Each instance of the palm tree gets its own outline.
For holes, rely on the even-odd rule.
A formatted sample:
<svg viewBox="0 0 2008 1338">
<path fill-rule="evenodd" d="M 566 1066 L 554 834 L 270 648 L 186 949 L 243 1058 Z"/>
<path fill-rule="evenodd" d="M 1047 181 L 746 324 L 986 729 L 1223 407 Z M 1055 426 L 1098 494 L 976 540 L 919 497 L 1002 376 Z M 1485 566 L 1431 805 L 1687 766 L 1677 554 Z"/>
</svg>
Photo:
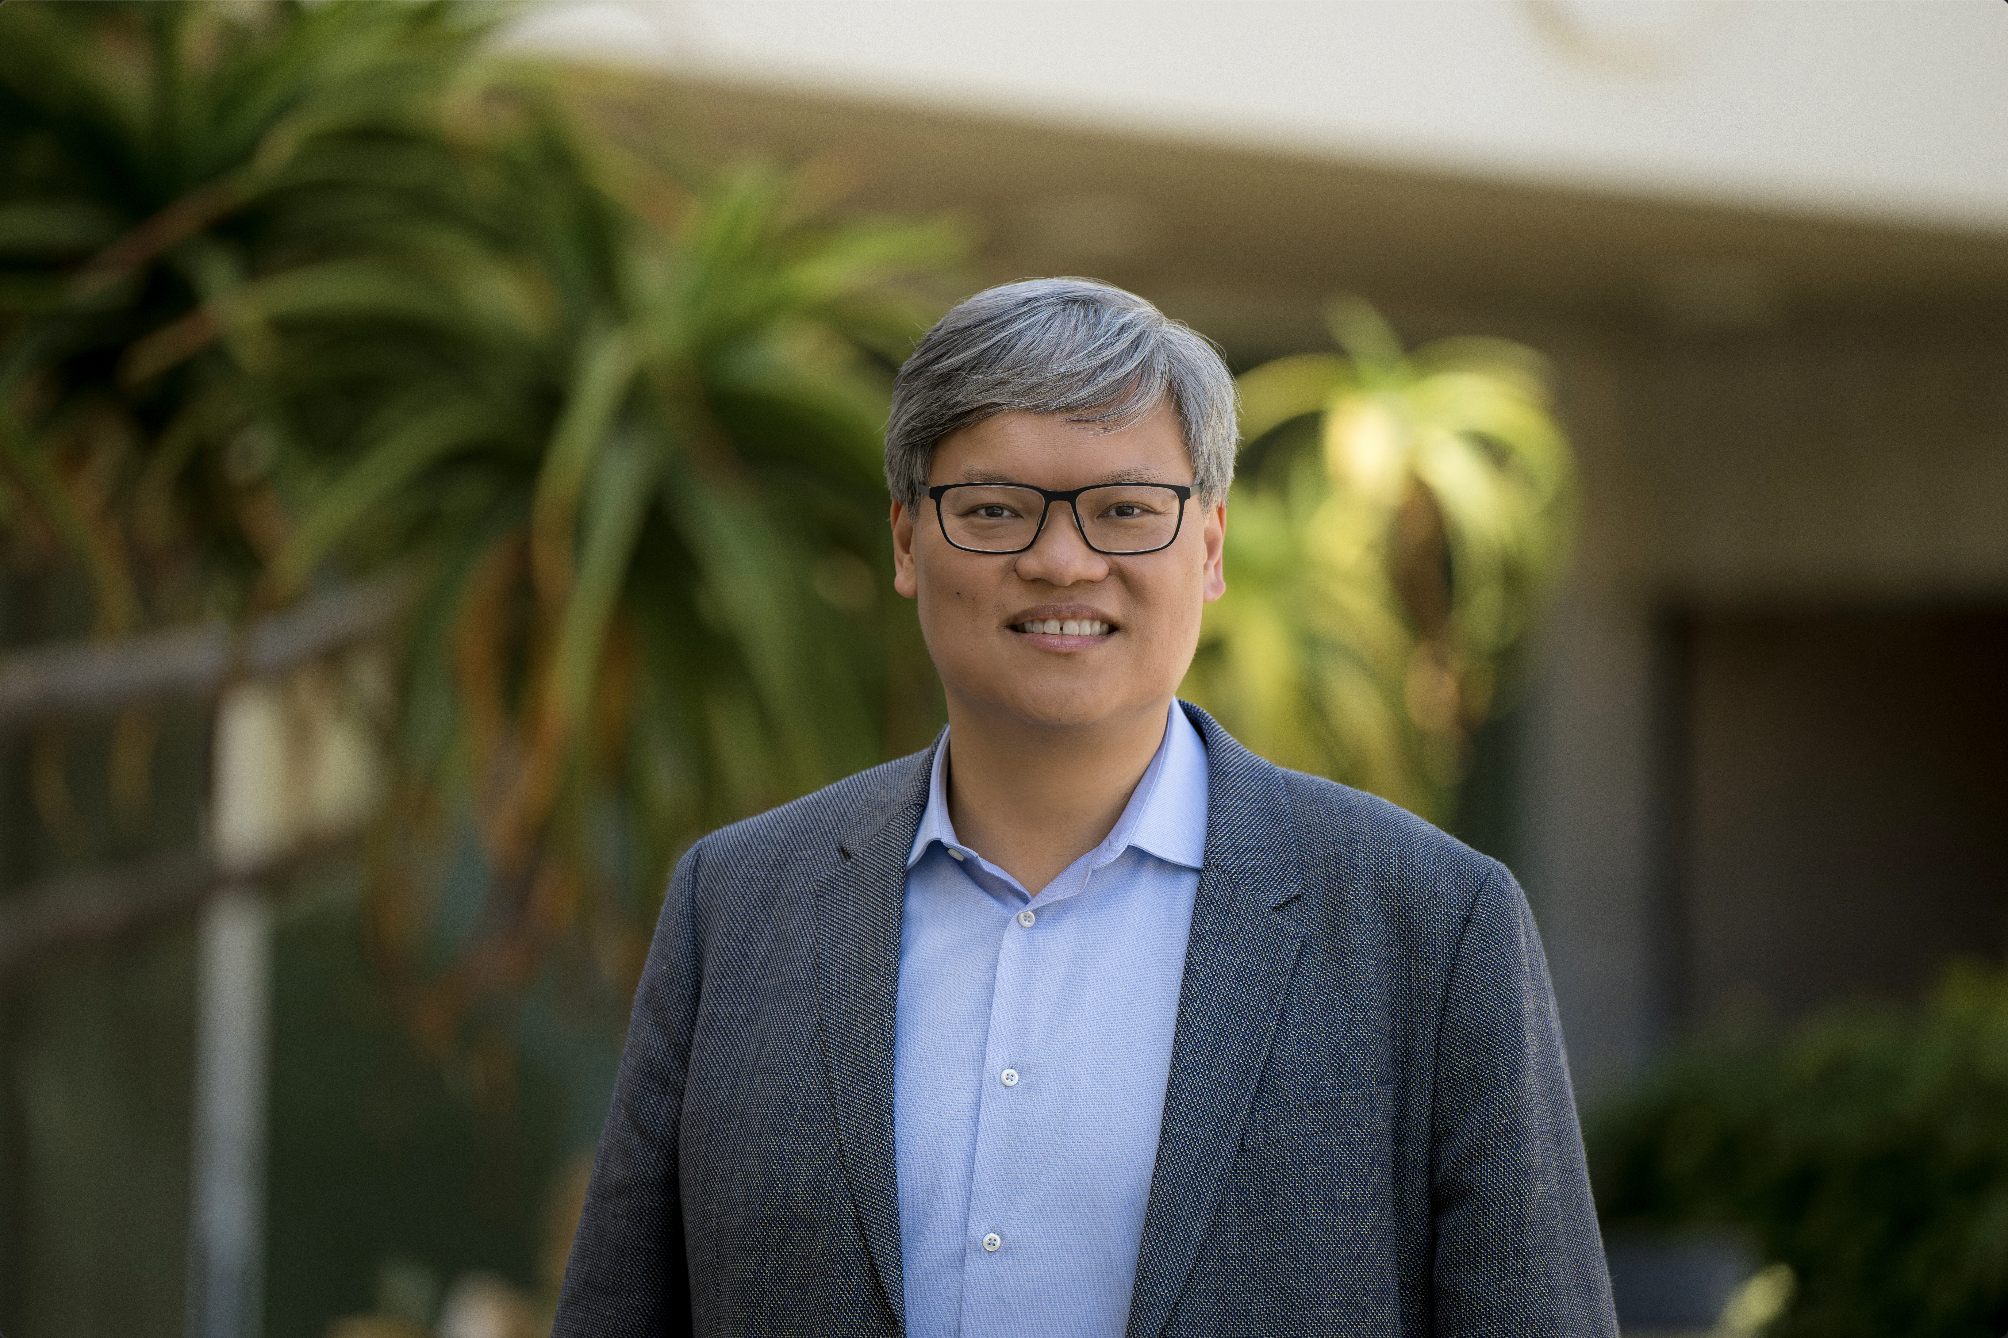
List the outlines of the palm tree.
<svg viewBox="0 0 2008 1338">
<path fill-rule="evenodd" d="M 942 228 L 826 221 L 802 212 L 773 171 L 709 172 L 669 163 L 576 79 L 481 59 L 494 7 L 331 0 L 328 4 L 5 6 L 0 18 L 0 505 L 12 569 L 87 576 L 90 636 L 109 640 L 218 613 L 236 619 L 292 606 L 371 573 L 401 573 L 414 609 L 398 647 L 392 802 L 373 847 L 375 926 L 393 964 L 421 957 L 441 858 L 466 831 L 478 834 L 486 916 L 443 969 L 407 978 L 407 999 L 442 1044 L 474 997 L 527 983 L 552 945 L 572 934 L 618 977 L 629 974 L 670 857 L 697 832 L 867 764 L 925 729 L 931 714 L 917 634 L 876 588 L 887 558 L 877 440 L 892 365 L 926 320 L 926 280 L 957 247 Z"/>
<path fill-rule="evenodd" d="M 455 258 L 421 245 L 403 263 L 405 284 L 441 284 L 440 319 L 410 322 L 411 348 L 366 371 L 383 414 L 317 486 L 268 576 L 282 598 L 333 555 L 393 555 L 428 572 L 428 595 L 408 663 L 403 751 L 410 803 L 450 831 L 466 804 L 480 833 L 498 925 L 428 989 L 423 1009 L 440 1035 L 475 996 L 528 983 L 544 951 L 575 923 L 594 933 L 598 956 L 632 980 L 672 855 L 702 831 L 847 774 L 926 737 L 925 660 L 909 615 L 884 601 L 875 573 L 890 570 L 878 446 L 891 356 L 925 324 L 887 282 L 952 248 L 939 230 L 867 225 L 824 227 L 790 216 L 783 180 L 761 170 L 725 174 L 693 194 L 581 130 L 556 99 L 518 84 L 489 113 L 511 127 L 480 156 L 468 182 L 472 212 L 506 243 Z M 380 898 L 380 930 L 415 948 L 429 933 L 416 895 Z M 303 364 L 297 424 L 325 397 L 358 398 L 346 384 L 316 385 Z M 508 293 L 504 312 L 475 306 L 480 294 Z"/>
<path fill-rule="evenodd" d="M 1304 354 L 1265 363 L 1240 377 L 1247 464 L 1233 494 L 1228 539 L 1229 594 L 1212 609 L 1186 691 L 1210 707 L 1250 746 L 1279 762 L 1358 784 L 1439 821 L 1447 819 L 1467 764 L 1471 734 L 1497 706 L 1502 681 L 1562 566 L 1574 504 L 1573 463 L 1566 439 L 1549 411 L 1544 363 L 1526 347 L 1495 339 L 1445 339 L 1406 354 L 1378 313 L 1359 300 L 1334 305 L 1330 325 L 1346 355 Z"/>
</svg>

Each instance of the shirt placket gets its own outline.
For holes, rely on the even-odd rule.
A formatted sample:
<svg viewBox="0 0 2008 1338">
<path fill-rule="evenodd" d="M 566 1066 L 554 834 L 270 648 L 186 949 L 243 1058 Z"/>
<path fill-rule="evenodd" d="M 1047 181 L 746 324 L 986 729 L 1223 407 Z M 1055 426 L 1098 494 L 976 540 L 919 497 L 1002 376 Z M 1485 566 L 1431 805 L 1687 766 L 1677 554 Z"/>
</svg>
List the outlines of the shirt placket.
<svg viewBox="0 0 2008 1338">
<path fill-rule="evenodd" d="M 976 1155 L 970 1159 L 970 1214 L 964 1226 L 964 1269 L 962 1273 L 962 1334 L 973 1338 L 1008 1320 L 1008 1293 L 1023 1271 L 1015 1265 L 1027 1246 L 1025 1205 L 1008 1201 L 1003 1185 L 1023 1182 L 1010 1163 L 1026 1140 L 1025 1102 L 1039 1069 L 1035 1056 L 1028 1054 L 1028 1001 L 1038 989 L 1038 908 L 1020 895 L 999 937 L 995 987 L 990 998 L 990 1018 L 976 1122 Z"/>
<path fill-rule="evenodd" d="M 1018 896 L 1000 934 L 995 982 L 987 1033 L 965 1239 L 960 1333 L 966 1338 L 1009 1331 L 1012 1290 L 1026 1282 L 1024 1263 L 1038 1226 L 1021 1189 L 1037 1180 L 1021 1162 L 1036 1141 L 1030 1125 L 1041 1078 L 1041 1056 L 1031 1052 L 1037 1040 L 1030 1033 L 1035 1001 L 1041 988 L 1041 938 L 1053 932 L 1052 903 Z M 1021 1186 L 1020 1195 L 1006 1195 L 1006 1184 Z"/>
</svg>

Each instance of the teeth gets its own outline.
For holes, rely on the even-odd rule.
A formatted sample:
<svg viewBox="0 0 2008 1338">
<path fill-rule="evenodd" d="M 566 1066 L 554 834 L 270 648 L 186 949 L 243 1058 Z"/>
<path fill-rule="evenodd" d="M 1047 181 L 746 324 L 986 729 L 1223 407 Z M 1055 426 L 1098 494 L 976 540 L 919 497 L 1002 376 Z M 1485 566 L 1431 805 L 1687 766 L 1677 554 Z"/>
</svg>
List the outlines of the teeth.
<svg viewBox="0 0 2008 1338">
<path fill-rule="evenodd" d="M 1028 621 L 1019 625 L 1017 630 L 1027 633 L 1036 634 L 1078 636 L 1099 636 L 1109 634 L 1112 629 L 1108 623 L 1098 620 L 1069 620 L 1046 619 Z"/>
</svg>

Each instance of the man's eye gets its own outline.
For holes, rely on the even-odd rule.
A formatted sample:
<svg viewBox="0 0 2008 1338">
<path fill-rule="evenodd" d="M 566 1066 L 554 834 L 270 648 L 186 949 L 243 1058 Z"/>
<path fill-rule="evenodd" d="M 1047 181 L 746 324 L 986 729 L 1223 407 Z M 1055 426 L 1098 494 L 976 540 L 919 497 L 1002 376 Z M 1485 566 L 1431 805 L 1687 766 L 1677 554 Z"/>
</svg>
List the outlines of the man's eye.
<svg viewBox="0 0 2008 1338">
<path fill-rule="evenodd" d="M 992 503 L 978 506 L 972 514 L 979 518 L 988 519 L 1002 519 L 1010 516 L 1014 513 L 1007 507 L 1001 504 Z"/>
<path fill-rule="evenodd" d="M 1109 507 L 1106 514 L 1115 519 L 1128 519 L 1135 518 L 1143 514 L 1143 508 L 1136 503 L 1122 503 Z"/>
</svg>

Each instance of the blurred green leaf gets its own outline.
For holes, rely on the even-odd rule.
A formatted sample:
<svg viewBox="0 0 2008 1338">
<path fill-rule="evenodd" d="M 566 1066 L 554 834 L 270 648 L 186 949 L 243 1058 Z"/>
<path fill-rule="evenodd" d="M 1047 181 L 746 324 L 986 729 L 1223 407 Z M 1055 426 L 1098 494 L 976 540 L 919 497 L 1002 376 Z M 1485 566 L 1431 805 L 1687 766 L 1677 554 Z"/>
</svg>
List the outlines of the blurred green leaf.
<svg viewBox="0 0 2008 1338">
<path fill-rule="evenodd" d="M 1303 353 L 1258 366 L 1240 377 L 1244 435 L 1262 448 L 1262 466 L 1235 484 L 1227 528 L 1228 595 L 1209 609 L 1201 649 L 1185 688 L 1254 748 L 1277 761 L 1358 784 L 1439 821 L 1448 819 L 1475 729 L 1498 708 L 1499 691 L 1566 558 L 1574 504 L 1573 462 L 1566 438 L 1549 410 L 1544 361 L 1533 351 L 1502 340 L 1460 338 L 1405 353 L 1386 322 L 1364 301 L 1345 298 L 1331 307 L 1330 325 L 1348 356 Z M 1315 413 L 1318 431 L 1306 436 L 1289 426 Z"/>
</svg>

